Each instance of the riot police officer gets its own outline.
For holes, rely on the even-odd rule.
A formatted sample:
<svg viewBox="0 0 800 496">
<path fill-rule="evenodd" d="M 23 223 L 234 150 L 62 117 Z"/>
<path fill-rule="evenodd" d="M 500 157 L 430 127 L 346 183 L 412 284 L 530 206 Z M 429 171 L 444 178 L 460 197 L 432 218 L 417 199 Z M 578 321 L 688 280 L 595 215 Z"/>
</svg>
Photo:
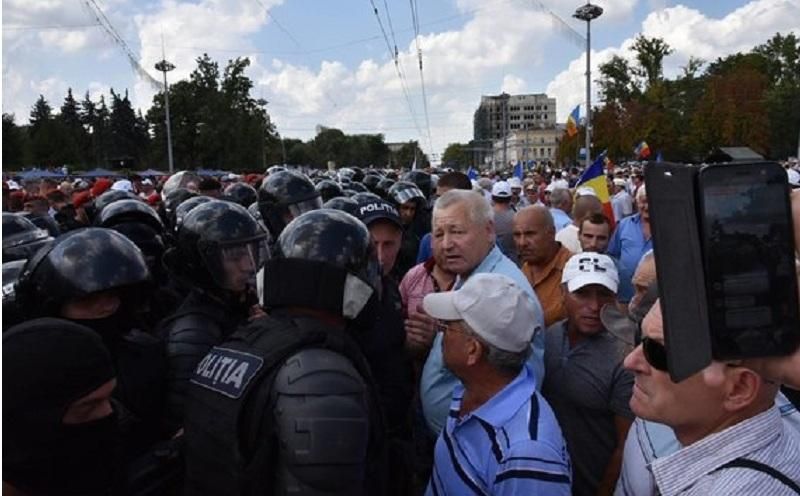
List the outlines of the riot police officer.
<svg viewBox="0 0 800 496">
<path fill-rule="evenodd" d="M 131 454 L 139 453 L 168 432 L 163 431 L 163 386 L 164 366 L 162 346 L 156 338 L 141 330 L 139 313 L 151 289 L 150 273 L 141 250 L 125 236 L 111 229 L 91 227 L 71 231 L 57 238 L 51 246 L 40 250 L 27 262 L 17 282 L 16 297 L 26 318 L 49 317 L 63 318 L 90 328 L 98 334 L 109 351 L 117 371 L 117 386 L 113 394 L 125 406 Z"/>
<path fill-rule="evenodd" d="M 174 276 L 193 288 L 178 309 L 163 321 L 161 332 L 166 341 L 168 367 L 167 378 L 167 409 L 168 425 L 178 429 L 182 424 L 185 388 L 195 366 L 212 347 L 223 340 L 248 319 L 257 301 L 255 290 L 255 275 L 260 266 L 266 234 L 244 207 L 230 201 L 212 200 L 195 207 L 187 214 L 177 232 L 176 246 L 165 253 L 165 263 Z"/>
<path fill-rule="evenodd" d="M 379 299 L 380 275 L 366 226 L 351 215 L 340 211 L 322 209 L 303 214 L 286 227 L 277 242 L 277 256 L 265 264 L 265 307 L 269 312 L 210 351 L 198 366 L 188 389 L 185 429 L 187 451 L 186 494 L 221 495 L 246 495 L 295 494 L 334 495 L 384 494 L 382 424 L 379 404 L 368 365 L 353 335 L 372 329 Z"/>
<path fill-rule="evenodd" d="M 295 218 L 303 213 L 323 207 L 320 192 L 316 190 L 312 182 L 300 173 L 281 169 L 265 178 L 258 192 L 258 203 L 262 218 L 269 230 L 272 240 L 277 240 L 284 227 Z"/>
</svg>

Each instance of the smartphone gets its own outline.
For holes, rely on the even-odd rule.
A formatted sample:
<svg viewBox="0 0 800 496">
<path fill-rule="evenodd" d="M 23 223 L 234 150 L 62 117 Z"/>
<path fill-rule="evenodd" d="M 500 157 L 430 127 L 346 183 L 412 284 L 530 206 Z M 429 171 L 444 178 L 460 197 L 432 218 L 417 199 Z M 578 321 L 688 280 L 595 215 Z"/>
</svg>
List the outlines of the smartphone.
<svg viewBox="0 0 800 496">
<path fill-rule="evenodd" d="M 715 359 L 733 359 L 760 356 L 784 355 L 793 352 L 800 343 L 800 318 L 798 310 L 798 291 L 794 254 L 794 238 L 787 175 L 779 164 L 772 162 L 709 165 L 700 170 L 697 181 L 700 237 L 704 260 L 706 293 L 712 352 Z"/>
</svg>

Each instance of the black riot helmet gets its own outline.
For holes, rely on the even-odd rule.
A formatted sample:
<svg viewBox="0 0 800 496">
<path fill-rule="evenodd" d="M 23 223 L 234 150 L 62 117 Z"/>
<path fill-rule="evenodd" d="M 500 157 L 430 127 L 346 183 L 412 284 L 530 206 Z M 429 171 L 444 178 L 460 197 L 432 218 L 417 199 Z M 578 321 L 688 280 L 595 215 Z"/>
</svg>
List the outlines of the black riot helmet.
<svg viewBox="0 0 800 496">
<path fill-rule="evenodd" d="M 207 289 L 218 289 L 241 293 L 253 286 L 255 274 L 261 266 L 262 245 L 267 235 L 244 207 L 233 202 L 213 200 L 194 207 L 186 216 L 177 232 L 175 248 L 168 250 L 165 256 L 165 263 L 181 279 Z"/>
<path fill-rule="evenodd" d="M 403 181 L 401 181 L 394 184 L 388 191 L 388 199 L 393 202 L 398 206 L 402 204 L 416 199 L 425 200 L 424 194 L 414 183 Z"/>
<path fill-rule="evenodd" d="M 364 180 L 365 175 L 362 169 L 358 167 L 352 167 L 353 175 L 352 173 L 351 179 L 353 182 L 357 182 L 359 183 Z"/>
<path fill-rule="evenodd" d="M 357 203 L 360 204 L 363 202 L 367 202 L 372 200 L 381 199 L 377 194 L 370 192 L 358 192 L 350 198 Z"/>
<path fill-rule="evenodd" d="M 195 173 L 191 171 L 187 171 L 179 171 L 169 177 L 162 187 L 162 196 L 165 198 L 175 191 L 182 188 L 187 188 L 194 189 L 200 184 L 200 177 Z"/>
<path fill-rule="evenodd" d="M 306 212 L 321 208 L 322 204 L 319 193 L 309 179 L 299 173 L 291 171 L 280 171 L 268 176 L 263 182 L 258 192 L 259 209 L 263 219 L 268 228 L 273 239 L 277 239 L 284 227 L 293 219 Z"/>
<path fill-rule="evenodd" d="M 367 174 L 362 181 L 362 184 L 370 191 L 377 194 L 377 185 L 381 182 L 382 178 L 378 175 L 374 174 Z"/>
<path fill-rule="evenodd" d="M 150 273 L 141 250 L 127 237 L 111 229 L 91 227 L 71 231 L 57 238 L 51 246 L 36 253 L 26 264 L 17 282 L 17 296 L 28 317 L 57 316 L 65 303 L 91 294 L 114 289 L 124 289 L 142 286 L 150 283 Z"/>
<path fill-rule="evenodd" d="M 41 248 L 53 242 L 53 239 L 46 230 L 40 229 L 28 219 L 20 215 L 12 213 L 3 212 L 2 239 L 2 261 L 5 262 L 28 259 Z"/>
<path fill-rule="evenodd" d="M 181 203 L 174 209 L 175 231 L 179 228 L 187 214 L 193 209 L 199 205 L 206 203 L 213 200 L 213 198 L 206 196 L 192 196 Z"/>
<path fill-rule="evenodd" d="M 179 205 L 190 198 L 198 196 L 197 193 L 184 188 L 178 188 L 166 195 L 162 204 L 162 215 L 165 225 L 174 230 L 176 227 L 176 210 Z"/>
<path fill-rule="evenodd" d="M 94 201 L 94 208 L 95 218 L 98 218 L 102 213 L 105 208 L 115 202 L 128 199 L 131 200 L 141 201 L 136 195 L 128 191 L 116 190 L 108 190 L 97 197 Z"/>
<path fill-rule="evenodd" d="M 101 210 L 95 220 L 95 225 L 102 227 L 112 227 L 118 224 L 125 223 L 138 223 L 146 225 L 159 232 L 164 230 L 163 224 L 157 213 L 152 207 L 137 199 L 124 199 L 112 203 L 105 208 Z"/>
<path fill-rule="evenodd" d="M 327 209 L 331 209 L 343 211 L 355 216 L 358 211 L 358 203 L 351 198 L 345 197 L 338 197 L 327 201 L 323 204 L 323 208 Z"/>
<path fill-rule="evenodd" d="M 255 188 L 246 183 L 238 182 L 232 184 L 226 188 L 222 196 L 222 199 L 232 201 L 246 208 L 257 201 L 257 193 Z"/>
<path fill-rule="evenodd" d="M 418 170 L 412 170 L 403 175 L 402 180 L 415 184 L 420 190 L 426 198 L 429 198 L 433 189 L 432 184 L 432 179 L 430 174 L 424 171 Z"/>
<path fill-rule="evenodd" d="M 363 223 L 351 215 L 344 212 L 330 209 L 321 209 L 306 213 L 293 220 L 284 230 L 277 242 L 275 257 L 264 266 L 264 304 L 267 308 L 288 307 L 296 306 L 324 310 L 354 321 L 368 325 L 364 318 L 374 319 L 374 311 L 381 287 L 381 273 L 368 230 Z"/>
<path fill-rule="evenodd" d="M 394 185 L 396 181 L 388 178 L 380 180 L 376 187 L 376 193 L 384 199 L 389 201 L 389 192 L 390 188 Z"/>
<path fill-rule="evenodd" d="M 329 179 L 325 179 L 316 184 L 315 189 L 320 193 L 322 201 L 325 202 L 337 197 L 343 197 L 344 193 L 341 187 L 335 182 Z"/>
<path fill-rule="evenodd" d="M 349 189 L 350 189 L 358 193 L 364 193 L 369 192 L 368 188 L 359 182 L 353 182 L 349 185 Z"/>
</svg>

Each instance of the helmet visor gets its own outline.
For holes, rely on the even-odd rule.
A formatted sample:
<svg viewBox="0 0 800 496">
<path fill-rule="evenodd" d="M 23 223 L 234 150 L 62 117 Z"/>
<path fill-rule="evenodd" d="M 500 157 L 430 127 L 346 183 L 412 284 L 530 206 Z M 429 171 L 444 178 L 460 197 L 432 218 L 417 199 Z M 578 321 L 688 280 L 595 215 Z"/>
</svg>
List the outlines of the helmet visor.
<svg viewBox="0 0 800 496">
<path fill-rule="evenodd" d="M 291 218 L 286 223 L 288 224 L 290 221 L 304 213 L 322 208 L 322 200 L 320 196 L 316 196 L 316 197 L 298 202 L 287 206 L 288 211 Z"/>
<path fill-rule="evenodd" d="M 398 203 L 402 204 L 417 198 L 421 199 L 425 198 L 421 190 L 417 188 L 413 187 L 408 188 L 404 189 L 394 192 L 393 196 Z"/>
<path fill-rule="evenodd" d="M 216 252 L 207 254 L 207 265 L 218 286 L 224 289 L 236 292 L 244 292 L 250 288 L 255 288 L 255 275 L 264 263 L 265 248 L 263 240 L 255 240 L 244 243 L 219 246 Z"/>
</svg>

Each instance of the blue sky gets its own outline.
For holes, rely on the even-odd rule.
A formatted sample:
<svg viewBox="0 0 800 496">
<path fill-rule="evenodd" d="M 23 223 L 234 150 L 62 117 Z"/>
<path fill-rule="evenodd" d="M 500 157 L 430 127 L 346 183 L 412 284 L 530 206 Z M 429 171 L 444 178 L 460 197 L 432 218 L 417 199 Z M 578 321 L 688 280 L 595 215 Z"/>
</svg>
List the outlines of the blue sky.
<svg viewBox="0 0 800 496">
<path fill-rule="evenodd" d="M 160 58 L 163 35 L 167 58 L 179 67 L 169 75 L 171 82 L 189 75 L 196 57 L 206 51 L 222 65 L 230 58 L 249 55 L 253 63 L 248 74 L 257 83 L 253 93 L 270 101 L 269 112 L 282 136 L 311 139 L 317 124 L 342 128 L 346 132 L 383 132 L 388 142 L 419 139 L 426 153 L 440 154 L 448 143 L 469 141 L 472 131 L 472 115 L 483 93 L 546 93 L 556 97 L 559 121 L 584 100 L 584 50 L 580 41 L 586 25 L 570 17 L 580 3 L 555 0 L 417 0 L 429 127 L 426 123 L 409 1 L 401 0 L 374 0 L 392 47 L 396 41 L 408 95 L 407 100 L 369 0 L 46 0 L 3 0 L 2 111 L 16 114 L 17 122 L 25 122 L 34 101 L 41 93 L 58 108 L 69 86 L 80 97 L 88 90 L 95 101 L 112 87 L 119 92 L 128 89 L 134 105 L 146 112 L 157 89 L 133 70 L 122 47 L 96 23 L 100 11 L 128 46 L 136 62 L 157 79 L 159 75 L 151 66 Z M 595 0 L 606 12 L 592 24 L 593 67 L 616 54 L 629 57 L 628 47 L 637 34 L 663 37 L 676 51 L 664 62 L 667 75 L 676 74 L 691 54 L 709 60 L 762 43 L 776 32 L 800 34 L 800 0 L 671 1 L 667 0 Z"/>
</svg>

